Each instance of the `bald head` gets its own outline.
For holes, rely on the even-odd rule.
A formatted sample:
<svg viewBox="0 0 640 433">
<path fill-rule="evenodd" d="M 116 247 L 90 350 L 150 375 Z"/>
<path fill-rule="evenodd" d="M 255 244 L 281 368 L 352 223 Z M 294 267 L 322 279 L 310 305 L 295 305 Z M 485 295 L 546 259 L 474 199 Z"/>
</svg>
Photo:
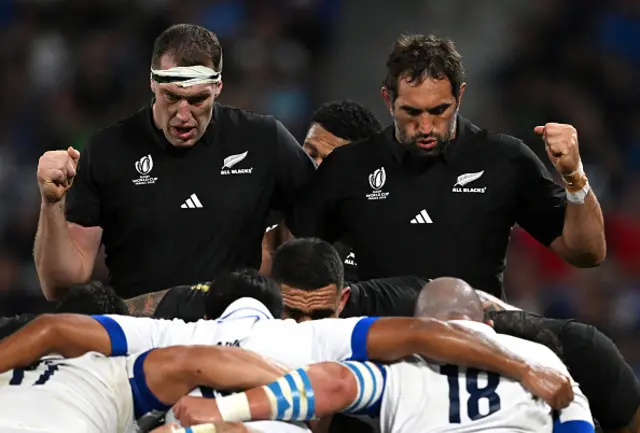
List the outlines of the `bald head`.
<svg viewBox="0 0 640 433">
<path fill-rule="evenodd" d="M 419 317 L 429 317 L 441 320 L 469 320 L 482 322 L 484 318 L 484 314 L 481 301 L 475 290 L 463 280 L 449 277 L 441 277 L 433 280 L 426 284 L 419 295 L 414 312 L 414 316 Z"/>
</svg>

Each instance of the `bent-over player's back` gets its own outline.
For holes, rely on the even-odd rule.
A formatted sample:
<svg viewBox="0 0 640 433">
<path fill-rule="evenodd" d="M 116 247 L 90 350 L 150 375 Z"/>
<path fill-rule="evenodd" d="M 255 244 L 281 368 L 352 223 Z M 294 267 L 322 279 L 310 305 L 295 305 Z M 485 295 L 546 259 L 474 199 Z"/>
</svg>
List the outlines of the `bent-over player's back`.
<svg viewBox="0 0 640 433">
<path fill-rule="evenodd" d="M 451 365 L 439 365 L 417 357 L 388 367 L 386 388 L 381 409 L 381 424 L 383 433 L 407 433 L 420 431 L 443 432 L 552 432 L 553 428 L 552 412 L 549 406 L 524 389 L 519 382 L 497 374 Z M 486 335 L 534 364 L 540 364 L 566 372 L 566 368 L 555 354 L 545 346 L 518 338 L 495 333 L 489 326 L 475 322 L 460 321 L 460 323 Z M 587 400 L 574 384 L 576 399 L 568 409 L 572 419 L 590 416 Z M 579 406 L 577 416 L 575 408 L 575 404 Z"/>
<path fill-rule="evenodd" d="M 116 433 L 125 432 L 133 426 L 133 407 L 132 396 L 127 373 L 127 357 L 109 358 L 94 352 L 90 352 L 78 358 L 66 359 L 56 356 L 47 358 L 28 368 L 11 370 L 0 375 L 0 431 L 5 432 L 39 431 L 46 432 L 67 432 L 88 433 L 99 432 Z"/>
</svg>

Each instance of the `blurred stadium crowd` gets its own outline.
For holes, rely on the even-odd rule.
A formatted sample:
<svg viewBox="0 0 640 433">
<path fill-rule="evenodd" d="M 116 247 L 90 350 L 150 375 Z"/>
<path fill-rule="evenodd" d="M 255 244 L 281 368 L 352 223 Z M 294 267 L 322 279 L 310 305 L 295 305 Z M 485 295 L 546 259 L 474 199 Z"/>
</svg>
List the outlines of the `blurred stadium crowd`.
<svg viewBox="0 0 640 433">
<path fill-rule="evenodd" d="M 135 0 L 1 0 L 0 5 L 0 37 L 3 42 L 0 66 L 0 215 L 0 315 L 48 309 L 40 292 L 31 253 L 40 201 L 36 179 L 36 165 L 42 152 L 72 145 L 81 150 L 84 138 L 97 129 L 128 115 L 150 98 L 147 78 L 152 40 L 168 25 L 180 22 L 198 23 L 216 31 L 224 47 L 224 89 L 221 102 L 274 115 L 302 139 L 311 110 L 325 100 L 320 66 L 331 61 L 332 29 L 340 14 L 339 1 L 287 0 L 255 1 Z M 514 230 L 505 284 L 510 301 L 523 308 L 557 317 L 573 317 L 596 325 L 613 337 L 629 362 L 640 375 L 640 346 L 635 344 L 640 330 L 640 90 L 635 81 L 640 69 L 640 2 L 629 0 L 603 2 L 573 0 L 549 5 L 518 24 L 517 49 L 501 64 L 494 65 L 493 82 L 472 84 L 490 86 L 492 97 L 486 101 L 482 115 L 461 111 L 481 125 L 538 143 L 531 130 L 540 119 L 574 124 L 578 130 L 585 166 L 605 212 L 609 250 L 606 264 L 596 269 L 581 270 L 570 268 L 520 230 Z M 354 75 L 364 71 L 344 71 Z M 542 146 L 534 149 L 542 156 Z"/>
</svg>

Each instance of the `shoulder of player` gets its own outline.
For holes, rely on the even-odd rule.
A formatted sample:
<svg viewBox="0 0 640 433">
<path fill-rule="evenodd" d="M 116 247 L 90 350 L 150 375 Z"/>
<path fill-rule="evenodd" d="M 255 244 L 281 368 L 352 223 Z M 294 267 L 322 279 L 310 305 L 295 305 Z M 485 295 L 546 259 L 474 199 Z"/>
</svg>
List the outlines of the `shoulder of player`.
<svg viewBox="0 0 640 433">
<path fill-rule="evenodd" d="M 549 348 L 542 344 L 513 336 L 502 334 L 496 334 L 500 340 L 505 346 L 510 348 L 532 364 L 534 363 L 557 369 L 566 370 L 566 367 L 560 358 Z"/>
<path fill-rule="evenodd" d="M 381 134 L 377 134 L 369 138 L 362 140 L 351 142 L 346 145 L 335 148 L 327 157 L 320 166 L 318 170 L 325 170 L 331 167 L 344 173 L 343 169 L 348 168 L 350 172 L 361 166 L 369 170 L 369 161 L 375 157 L 375 149 L 379 149 L 383 138 Z"/>
<path fill-rule="evenodd" d="M 275 117 L 271 115 L 259 114 L 252 111 L 231 106 L 219 104 L 215 115 L 221 117 L 215 121 L 225 122 L 227 124 L 241 128 L 245 131 L 247 127 L 252 128 L 251 132 L 262 134 L 266 132 L 273 134 L 275 131 L 279 122 Z"/>
<path fill-rule="evenodd" d="M 390 288 L 413 289 L 417 291 L 421 290 L 429 280 L 421 277 L 406 275 L 408 276 L 389 277 L 366 280 L 362 280 L 357 282 L 351 283 L 351 287 L 364 288 L 381 289 Z"/>
<path fill-rule="evenodd" d="M 149 107 L 146 107 L 139 110 L 130 116 L 119 121 L 101 128 L 89 137 L 83 149 L 82 153 L 89 153 L 94 156 L 99 156 L 106 153 L 113 154 L 114 149 L 120 144 L 126 145 L 137 135 L 144 135 L 145 131 L 144 126 L 145 118 L 148 114 Z"/>
</svg>

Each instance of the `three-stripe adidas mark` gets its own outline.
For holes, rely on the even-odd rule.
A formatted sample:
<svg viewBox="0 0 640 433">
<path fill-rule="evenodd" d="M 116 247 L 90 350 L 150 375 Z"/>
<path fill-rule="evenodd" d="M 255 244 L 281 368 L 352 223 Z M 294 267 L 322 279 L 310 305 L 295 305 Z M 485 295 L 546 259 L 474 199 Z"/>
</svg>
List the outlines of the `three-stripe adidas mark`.
<svg viewBox="0 0 640 433">
<path fill-rule="evenodd" d="M 203 208 L 202 204 L 196 195 L 197 194 L 192 194 L 181 206 L 181 208 L 187 208 L 191 209 L 198 208 Z"/>
<path fill-rule="evenodd" d="M 419 212 L 410 222 L 412 224 L 429 224 L 434 223 L 425 209 L 424 209 Z"/>
</svg>

